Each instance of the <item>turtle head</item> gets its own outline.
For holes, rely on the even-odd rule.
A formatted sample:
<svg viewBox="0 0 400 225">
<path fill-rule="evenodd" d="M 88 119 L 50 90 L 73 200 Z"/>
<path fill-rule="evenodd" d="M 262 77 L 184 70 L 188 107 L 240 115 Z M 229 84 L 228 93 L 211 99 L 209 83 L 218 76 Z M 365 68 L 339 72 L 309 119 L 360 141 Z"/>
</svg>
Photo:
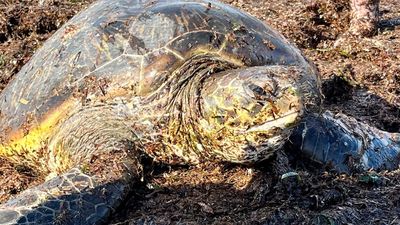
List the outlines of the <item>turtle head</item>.
<svg viewBox="0 0 400 225">
<path fill-rule="evenodd" d="M 212 75 L 203 82 L 201 110 L 203 117 L 200 123 L 201 132 L 210 143 L 214 151 L 218 153 L 218 157 L 228 161 L 242 163 L 253 163 L 267 158 L 284 144 L 291 132 L 293 125 L 297 123 L 302 113 L 301 95 L 296 82 L 299 77 L 299 71 L 296 67 L 274 66 L 264 66 L 225 71 Z"/>
</svg>

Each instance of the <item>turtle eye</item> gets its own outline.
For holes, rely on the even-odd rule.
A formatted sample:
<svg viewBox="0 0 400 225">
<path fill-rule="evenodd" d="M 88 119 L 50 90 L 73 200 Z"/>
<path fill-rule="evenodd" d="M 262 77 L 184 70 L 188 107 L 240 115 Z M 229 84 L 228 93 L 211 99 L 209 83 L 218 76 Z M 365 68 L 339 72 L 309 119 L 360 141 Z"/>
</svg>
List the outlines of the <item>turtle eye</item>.
<svg viewBox="0 0 400 225">
<path fill-rule="evenodd" d="M 255 84 L 252 83 L 248 85 L 248 87 L 254 94 L 257 98 L 259 98 L 266 95 L 267 94 L 263 88 Z"/>
</svg>

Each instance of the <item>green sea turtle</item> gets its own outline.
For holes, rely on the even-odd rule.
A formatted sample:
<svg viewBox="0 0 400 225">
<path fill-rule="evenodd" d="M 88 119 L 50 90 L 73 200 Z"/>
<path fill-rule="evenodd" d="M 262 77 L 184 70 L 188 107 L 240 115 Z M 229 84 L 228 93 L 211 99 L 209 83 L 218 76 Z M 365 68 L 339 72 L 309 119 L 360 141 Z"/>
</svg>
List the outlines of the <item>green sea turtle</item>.
<svg viewBox="0 0 400 225">
<path fill-rule="evenodd" d="M 100 0 L 73 18 L 45 43 L 0 94 L 0 155 L 16 162 L 24 163 L 43 173 L 50 173 L 44 183 L 29 189 L 0 206 L 0 224 L 104 224 L 110 214 L 118 207 L 136 182 L 140 181 L 142 170 L 141 157 L 144 153 L 161 162 L 172 164 L 193 164 L 210 160 L 252 164 L 267 159 L 286 143 L 314 160 L 332 164 L 337 171 L 350 172 L 355 169 L 393 169 L 398 166 L 400 147 L 399 134 L 382 132 L 343 115 L 321 114 L 318 73 L 301 53 L 278 33 L 254 18 L 236 9 L 212 0 L 176 0 L 172 1 L 120 0 Z"/>
</svg>

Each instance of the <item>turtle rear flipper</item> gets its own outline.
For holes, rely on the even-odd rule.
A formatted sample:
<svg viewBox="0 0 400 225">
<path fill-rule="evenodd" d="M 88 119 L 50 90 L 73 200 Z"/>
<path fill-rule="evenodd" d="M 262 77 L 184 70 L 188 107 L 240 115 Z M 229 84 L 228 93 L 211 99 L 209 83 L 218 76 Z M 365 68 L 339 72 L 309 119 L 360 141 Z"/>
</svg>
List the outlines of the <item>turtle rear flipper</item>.
<svg viewBox="0 0 400 225">
<path fill-rule="evenodd" d="M 27 190 L 15 198 L 0 206 L 0 224 L 61 224 L 65 225 L 90 224 L 101 224 L 105 223 L 110 215 L 120 204 L 129 191 L 132 183 L 125 178 L 121 178 L 117 180 L 111 180 L 105 183 L 99 182 L 96 176 L 89 176 L 79 169 L 75 168 L 62 175 L 49 180 L 38 186 Z"/>
<path fill-rule="evenodd" d="M 292 149 L 299 150 L 313 160 L 326 164 L 331 164 L 336 171 L 351 173 L 351 172 L 364 171 L 371 169 L 378 170 L 392 170 L 398 168 L 400 161 L 400 138 L 398 134 L 386 132 L 357 121 L 353 118 L 340 114 L 334 116 L 328 112 L 321 115 L 311 114 L 306 116 L 293 132 L 290 138 L 290 144 Z"/>
<path fill-rule="evenodd" d="M 61 174 L 38 186 L 26 190 L 15 198 L 0 206 L 0 224 L 66 224 L 76 225 L 101 224 L 105 223 L 110 215 L 121 203 L 125 198 L 135 182 L 139 181 L 141 173 L 141 166 L 139 160 L 139 148 L 137 138 L 130 127 L 125 124 L 123 112 L 114 107 L 106 106 L 86 108 L 77 112 L 62 123 L 49 144 L 51 159 L 49 163 L 50 170 Z M 68 172 L 59 173 L 63 170 Z"/>
</svg>

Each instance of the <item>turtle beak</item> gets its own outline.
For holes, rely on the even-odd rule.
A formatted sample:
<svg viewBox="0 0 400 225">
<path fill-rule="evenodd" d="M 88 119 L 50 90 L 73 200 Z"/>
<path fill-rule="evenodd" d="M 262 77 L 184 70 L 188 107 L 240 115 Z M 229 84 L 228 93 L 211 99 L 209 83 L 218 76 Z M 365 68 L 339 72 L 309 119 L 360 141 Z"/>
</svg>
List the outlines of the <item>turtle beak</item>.
<svg viewBox="0 0 400 225">
<path fill-rule="evenodd" d="M 280 129 L 284 129 L 289 127 L 293 124 L 295 124 L 299 117 L 300 113 L 300 111 L 292 111 L 294 112 L 289 112 L 283 115 L 282 115 L 278 118 L 269 120 L 264 122 L 264 123 L 250 127 L 246 132 L 248 133 L 255 132 L 265 132 L 273 130 L 277 128 Z"/>
</svg>

